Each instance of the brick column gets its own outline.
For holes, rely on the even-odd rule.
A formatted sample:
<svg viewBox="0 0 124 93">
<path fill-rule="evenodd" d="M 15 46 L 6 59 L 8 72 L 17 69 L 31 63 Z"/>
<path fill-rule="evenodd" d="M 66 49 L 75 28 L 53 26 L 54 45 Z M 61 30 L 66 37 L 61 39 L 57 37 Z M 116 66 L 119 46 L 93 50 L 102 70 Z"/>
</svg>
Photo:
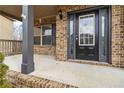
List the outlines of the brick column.
<svg viewBox="0 0 124 93">
<path fill-rule="evenodd" d="M 56 28 L 56 59 L 63 61 L 66 61 L 67 59 L 67 15 L 66 11 L 62 10 L 63 12 L 63 19 L 61 20 L 57 15 Z"/>
<path fill-rule="evenodd" d="M 112 6 L 112 65 L 120 67 L 124 67 L 124 6 Z"/>
</svg>

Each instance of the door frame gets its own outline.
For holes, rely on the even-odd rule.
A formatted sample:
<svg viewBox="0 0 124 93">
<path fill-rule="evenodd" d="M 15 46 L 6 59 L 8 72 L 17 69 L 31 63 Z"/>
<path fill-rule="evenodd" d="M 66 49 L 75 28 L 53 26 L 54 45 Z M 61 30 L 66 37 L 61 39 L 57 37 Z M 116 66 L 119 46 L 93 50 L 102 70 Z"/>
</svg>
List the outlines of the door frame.
<svg viewBox="0 0 124 93">
<path fill-rule="evenodd" d="M 70 49 L 69 44 L 69 31 L 70 33 L 69 24 L 69 20 L 70 22 L 69 17 L 70 15 L 74 15 L 75 18 L 77 13 L 81 13 L 86 14 L 84 13 L 90 12 L 104 8 L 108 8 L 109 12 L 108 13 L 108 23 L 109 21 L 108 26 L 109 24 L 108 29 L 108 34 L 107 35 L 109 36 L 108 40 L 109 38 L 108 43 L 108 47 L 107 52 L 108 50 L 107 55 L 107 63 L 111 63 L 111 55 L 112 57 L 111 53 L 112 55 L 111 50 L 112 52 L 111 48 L 112 50 L 111 46 L 112 48 L 111 39 L 111 6 L 105 5 L 106 6 L 101 5 L 103 6 L 97 6 L 89 8 L 83 9 L 76 11 L 69 12 L 67 13 L 68 17 L 67 15 L 68 23 L 68 28 L 67 26 L 68 35 L 68 42 L 67 40 L 68 51 L 67 56 L 68 54 L 68 59 L 76 59 L 76 44 L 75 46 L 76 42 L 74 39 L 74 52 L 73 57 L 74 58 L 70 58 L 69 55 L 70 55 L 69 52 L 69 47 Z M 76 29 L 77 23 L 76 25 L 77 21 L 76 23 L 77 19 L 76 21 L 74 17 L 74 23 L 73 27 L 74 31 L 74 38 L 76 37 L 75 31 Z M 98 56 L 99 58 L 99 53 Z"/>
<path fill-rule="evenodd" d="M 75 50 L 76 50 L 76 56 L 75 59 L 79 59 L 79 60 L 90 60 L 90 61 L 98 61 L 99 59 L 98 55 L 99 55 L 99 50 L 98 50 L 99 49 L 98 34 L 100 34 L 98 32 L 99 29 L 98 29 L 98 26 L 96 25 L 96 22 L 98 24 L 98 17 L 100 17 L 98 16 L 98 11 L 89 11 L 84 13 L 84 12 L 79 13 L 76 16 L 77 17 L 77 24 L 78 24 L 78 26 L 76 27 L 77 29 L 76 29 L 77 31 L 75 31 L 78 37 L 79 36 L 79 18 L 80 16 L 91 15 L 92 14 L 95 15 L 94 17 L 95 17 L 95 23 L 94 26 L 95 26 L 95 30 L 94 31 L 95 31 L 95 36 L 94 37 L 95 37 L 94 42 L 95 44 L 94 44 L 94 50 L 91 51 L 96 51 L 94 52 L 94 57 L 91 57 L 90 59 L 89 56 L 85 56 L 84 59 L 83 59 L 79 57 L 80 56 L 80 54 L 78 54 L 78 48 L 81 47 L 79 44 L 77 44 L 77 42 L 74 43 L 76 44 Z M 92 45 L 87 45 L 83 47 L 92 47 Z M 79 37 L 78 38 L 79 39 Z M 80 42 L 78 41 L 78 42 Z M 89 58 L 89 59 L 88 58 Z"/>
</svg>

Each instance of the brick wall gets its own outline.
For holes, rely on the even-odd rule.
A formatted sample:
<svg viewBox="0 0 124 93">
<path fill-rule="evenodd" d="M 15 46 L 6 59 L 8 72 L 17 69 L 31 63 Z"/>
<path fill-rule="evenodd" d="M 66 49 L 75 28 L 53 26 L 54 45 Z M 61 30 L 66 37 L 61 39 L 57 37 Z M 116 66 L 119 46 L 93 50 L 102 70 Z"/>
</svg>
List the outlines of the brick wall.
<svg viewBox="0 0 124 93">
<path fill-rule="evenodd" d="M 123 67 L 124 67 L 124 6 L 112 6 L 112 64 L 116 66 Z"/>
<path fill-rule="evenodd" d="M 70 85 L 55 81 L 49 80 L 44 78 L 36 77 L 35 76 L 22 74 L 18 72 L 14 71 L 10 70 L 12 71 L 8 71 L 7 76 L 8 80 L 12 83 L 13 87 L 18 88 L 77 88 L 75 87 Z"/>
<path fill-rule="evenodd" d="M 124 67 L 124 6 L 112 6 L 112 29 L 111 27 L 112 31 L 112 41 L 111 39 L 112 43 L 112 65 L 120 67 Z M 85 5 L 77 6 L 79 5 L 75 6 L 77 5 L 73 6 L 75 5 L 71 6 L 60 6 L 59 5 L 58 10 L 60 9 L 62 10 L 63 18 L 64 19 L 60 20 L 57 15 L 56 22 L 57 27 L 56 25 L 57 32 L 56 35 L 56 57 L 59 61 L 60 60 L 66 61 L 67 59 L 67 12 L 74 11 L 82 9 L 91 8 L 89 7 L 94 7 L 96 6 L 89 5 Z"/>
<path fill-rule="evenodd" d="M 41 45 L 43 46 L 39 45 L 34 45 L 34 53 L 37 54 L 50 55 L 55 55 L 55 46 L 49 45 Z"/>
</svg>

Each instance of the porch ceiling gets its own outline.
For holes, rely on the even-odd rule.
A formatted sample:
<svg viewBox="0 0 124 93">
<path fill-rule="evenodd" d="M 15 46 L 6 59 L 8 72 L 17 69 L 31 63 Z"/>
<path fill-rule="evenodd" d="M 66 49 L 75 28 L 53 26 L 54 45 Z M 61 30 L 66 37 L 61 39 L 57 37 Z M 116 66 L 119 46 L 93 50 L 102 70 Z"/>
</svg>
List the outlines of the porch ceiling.
<svg viewBox="0 0 124 93">
<path fill-rule="evenodd" d="M 34 18 L 35 20 L 39 18 L 41 18 L 47 16 L 56 15 L 57 13 L 57 5 L 34 5 Z M 22 8 L 22 6 L 20 5 L 0 5 L 0 14 L 6 16 L 16 19 L 21 20 Z"/>
</svg>

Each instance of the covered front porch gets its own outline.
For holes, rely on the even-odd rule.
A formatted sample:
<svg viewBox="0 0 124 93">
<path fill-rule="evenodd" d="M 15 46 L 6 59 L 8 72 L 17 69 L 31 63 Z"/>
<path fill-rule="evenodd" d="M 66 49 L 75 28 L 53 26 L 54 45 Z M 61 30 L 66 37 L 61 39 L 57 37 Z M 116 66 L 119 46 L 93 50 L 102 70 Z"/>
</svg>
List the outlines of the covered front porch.
<svg viewBox="0 0 124 93">
<path fill-rule="evenodd" d="M 120 68 L 108 67 L 104 66 L 100 66 L 85 64 L 74 63 L 72 62 L 56 61 L 53 56 L 43 55 L 39 55 L 35 54 L 34 57 L 35 69 L 36 70 L 29 74 L 28 73 L 29 77 L 31 75 L 48 79 L 49 80 L 51 80 L 63 83 L 71 85 L 78 87 L 124 87 L 124 83 L 121 82 L 124 82 L 124 69 Z M 19 55 L 9 56 L 5 58 L 5 64 L 7 64 L 10 68 L 10 70 L 15 70 L 13 71 L 21 72 L 21 68 L 22 56 L 21 54 Z"/>
<path fill-rule="evenodd" d="M 123 50 L 122 52 L 120 48 L 117 48 L 124 45 L 121 40 L 117 38 L 118 34 L 122 33 L 122 31 L 117 29 L 120 29 L 122 24 L 118 23 L 114 19 L 118 19 L 120 23 L 120 18 L 123 18 L 120 13 L 118 18 L 118 11 L 123 11 L 123 7 L 113 6 L 108 8 L 108 6 L 53 6 L 31 6 L 25 5 L 27 6 L 0 6 L 0 12 L 1 14 L 10 18 L 14 18 L 22 21 L 23 23 L 23 40 L 21 41 L 5 40 L 0 40 L 0 51 L 7 55 L 5 59 L 5 63 L 9 66 L 10 70 L 15 71 L 21 81 L 18 83 L 22 84 L 25 82 L 19 77 L 24 75 L 26 83 L 28 83 L 26 79 L 30 79 L 29 76 L 31 76 L 31 82 L 33 82 L 32 76 L 33 77 L 38 77 L 45 78 L 49 80 L 53 80 L 59 82 L 60 82 L 78 87 L 124 87 L 124 77 L 124 69 L 120 68 L 109 67 L 93 65 L 68 62 L 68 60 L 82 59 L 80 58 L 85 56 L 84 55 L 84 54 L 79 52 L 81 51 L 82 53 L 82 50 L 78 50 L 77 55 L 80 53 L 82 55 L 76 56 L 76 47 L 75 48 L 76 41 L 72 46 L 72 40 L 75 41 L 76 39 L 76 33 L 75 35 L 70 33 L 69 35 L 68 30 L 68 29 L 76 31 L 76 29 L 72 23 L 75 23 L 76 18 L 75 13 L 72 17 L 72 21 L 70 16 L 70 19 L 68 19 L 69 14 L 67 13 L 73 13 L 74 10 L 76 14 L 79 12 L 83 13 L 87 11 L 98 11 L 102 14 L 108 14 L 109 17 L 109 12 L 104 12 L 104 13 L 99 10 L 104 8 L 107 7 L 107 10 L 111 9 L 112 13 L 114 12 L 114 14 L 112 14 L 112 20 L 113 20 L 111 29 L 112 29 L 112 38 L 113 39 L 109 38 L 111 42 L 110 46 L 106 46 L 106 51 L 104 51 L 105 55 L 106 56 L 101 56 L 97 55 L 98 54 L 103 53 L 103 50 L 99 50 L 96 46 L 95 49 L 97 49 L 97 54 L 95 54 L 95 60 L 92 59 L 90 61 L 88 56 L 87 55 L 88 60 L 89 61 L 94 65 L 96 60 L 97 65 L 98 64 L 102 64 L 103 61 L 105 64 L 118 67 L 123 67 Z M 41 47 L 41 45 L 38 45 L 34 47 L 33 39 L 34 39 L 33 27 L 35 26 L 39 28 L 43 25 L 44 22 L 47 27 L 45 25 L 44 28 L 51 28 L 51 26 L 52 26 L 56 27 L 56 34 L 54 34 L 54 39 L 52 40 L 57 42 L 53 43 L 48 41 L 52 39 L 50 38 L 49 38 L 50 33 L 45 33 L 48 35 L 43 34 L 45 39 L 47 36 L 48 38 L 41 43 L 43 44 L 50 43 L 54 45 L 50 46 Z M 89 15 L 82 17 L 82 20 L 85 20 L 85 17 L 87 18 L 91 17 L 91 19 L 94 19 L 94 15 L 93 13 L 90 17 Z M 95 51 L 89 52 L 89 55 L 86 50 L 85 54 L 90 56 L 94 57 L 92 53 L 96 53 Z M 91 45 L 94 46 L 95 43 L 92 42 L 96 38 L 91 36 Z M 49 21 L 45 20 L 52 16 L 53 21 L 55 22 Z M 98 27 L 100 20 L 99 22 L 95 19 L 94 24 L 96 20 L 97 21 L 97 25 Z M 97 46 L 103 47 L 99 45 L 101 45 L 101 40 Z M 80 61 L 84 62 L 86 57 Z M 37 35 L 35 37 L 36 41 L 38 40 Z M 95 48 L 89 47 L 89 45 L 88 44 L 89 49 L 93 49 Z M 70 29 L 68 22 L 70 20 Z M 51 31 L 48 29 L 46 29 L 47 32 Z M 95 13 L 98 17 L 99 13 Z M 41 55 L 43 54 L 51 54 L 49 55 Z M 118 43 L 119 42 L 123 45 L 119 45 Z M 15 80 L 19 80 L 15 77 L 14 78 Z M 108 31 L 109 30 L 107 25 L 105 28 L 107 27 Z M 115 34 L 117 30 L 118 32 L 119 33 Z M 84 50 L 86 49 L 83 48 L 79 48 Z M 116 27 L 116 24 L 118 24 L 118 27 Z M 94 32 L 96 31 L 94 30 L 90 30 Z M 72 39 L 68 39 L 72 37 L 74 38 Z M 102 57 L 104 59 L 99 59 Z M 90 62 L 85 62 L 85 63 L 89 63 Z M 40 42 L 36 42 L 34 43 L 38 43 Z M 52 25 L 48 24 L 51 23 Z M 92 34 L 95 35 L 96 33 Z M 108 43 L 104 44 L 107 45 Z M 14 81 L 16 83 L 13 79 L 12 82 Z M 100 28 L 99 31 L 101 31 Z M 36 24 L 41 24 L 39 25 Z M 108 52 L 107 50 L 108 47 Z M 15 54 L 20 54 L 18 55 Z M 22 86 L 25 87 L 27 86 Z"/>
</svg>

